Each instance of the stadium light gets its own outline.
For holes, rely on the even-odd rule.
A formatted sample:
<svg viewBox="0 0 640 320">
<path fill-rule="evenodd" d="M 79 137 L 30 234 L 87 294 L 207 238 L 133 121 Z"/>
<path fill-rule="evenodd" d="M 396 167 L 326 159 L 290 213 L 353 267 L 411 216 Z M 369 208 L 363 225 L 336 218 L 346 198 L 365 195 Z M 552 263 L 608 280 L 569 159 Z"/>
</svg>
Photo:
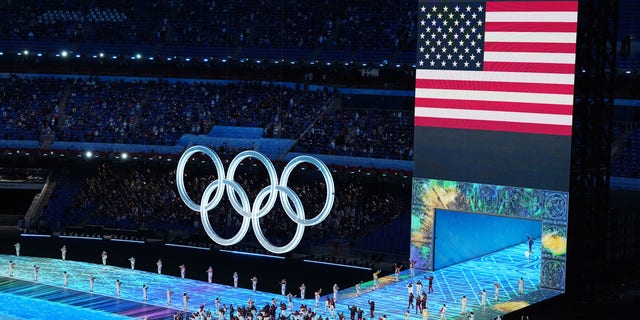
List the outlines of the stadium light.
<svg viewBox="0 0 640 320">
<path fill-rule="evenodd" d="M 104 57 L 104 53 L 100 52 L 102 53 L 99 53 L 99 57 L 102 58 Z"/>
<path fill-rule="evenodd" d="M 24 55 L 28 55 L 29 53 L 29 51 L 28 50 L 24 50 L 23 53 Z"/>
<path fill-rule="evenodd" d="M 126 160 L 128 158 L 128 154 L 124 152 L 121 154 L 121 158 Z"/>
<path fill-rule="evenodd" d="M 75 57 L 77 58 L 81 58 L 81 55 L 80 54 L 76 54 Z"/>
<path fill-rule="evenodd" d="M 60 53 L 61 57 L 65 58 L 63 57 L 67 57 L 68 53 L 66 50 L 61 51 L 61 55 Z"/>
<path fill-rule="evenodd" d="M 138 53 L 138 54 L 135 55 L 136 60 L 137 59 L 141 59 L 142 57 L 142 55 Z"/>
<path fill-rule="evenodd" d="M 85 157 L 88 158 L 92 158 L 93 155 L 91 151 L 86 151 L 85 153 Z"/>
</svg>

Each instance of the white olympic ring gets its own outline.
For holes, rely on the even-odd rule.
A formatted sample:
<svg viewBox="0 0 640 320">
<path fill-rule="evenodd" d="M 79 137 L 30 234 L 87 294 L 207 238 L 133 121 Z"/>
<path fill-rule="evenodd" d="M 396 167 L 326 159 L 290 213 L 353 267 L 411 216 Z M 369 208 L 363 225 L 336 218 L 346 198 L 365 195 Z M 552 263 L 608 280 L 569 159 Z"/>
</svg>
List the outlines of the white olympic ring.
<svg viewBox="0 0 640 320">
<path fill-rule="evenodd" d="M 292 250 L 301 242 L 305 226 L 312 226 L 321 223 L 329 214 L 333 205 L 335 194 L 335 188 L 332 176 L 327 166 L 319 159 L 306 155 L 295 157 L 285 166 L 279 183 L 275 168 L 269 159 L 261 153 L 251 150 L 241 152 L 232 160 L 226 173 L 221 158 L 212 150 L 203 146 L 192 146 L 185 151 L 179 160 L 176 175 L 176 182 L 180 196 L 185 204 L 192 210 L 199 212 L 203 226 L 208 236 L 217 244 L 228 246 L 236 244 L 242 240 L 248 231 L 250 221 L 256 238 L 265 249 L 273 253 L 282 254 Z M 287 185 L 289 177 L 294 168 L 305 162 L 315 165 L 323 175 L 326 186 L 326 192 L 325 205 L 316 217 L 307 220 L 302 203 L 298 195 L 291 189 Z M 184 182 L 184 172 L 187 161 L 196 153 L 202 153 L 208 156 L 214 163 L 218 178 L 212 182 L 205 188 L 200 204 L 195 203 L 187 193 Z M 278 195 L 284 210 L 288 217 L 297 224 L 296 231 L 292 240 L 284 246 L 275 246 L 265 237 L 259 222 L 259 218 L 263 217 L 273 209 Z M 245 190 L 234 180 L 235 172 L 239 164 L 247 158 L 254 158 L 262 162 L 267 171 L 271 184 L 260 191 L 252 206 Z M 229 200 L 233 208 L 243 217 L 240 229 L 236 235 L 228 239 L 220 236 L 213 230 L 207 213 L 217 206 L 224 195 L 225 185 Z M 268 202 L 262 206 L 266 197 Z M 293 202 L 293 209 L 288 199 Z M 209 200 L 213 194 L 213 200 Z"/>
</svg>

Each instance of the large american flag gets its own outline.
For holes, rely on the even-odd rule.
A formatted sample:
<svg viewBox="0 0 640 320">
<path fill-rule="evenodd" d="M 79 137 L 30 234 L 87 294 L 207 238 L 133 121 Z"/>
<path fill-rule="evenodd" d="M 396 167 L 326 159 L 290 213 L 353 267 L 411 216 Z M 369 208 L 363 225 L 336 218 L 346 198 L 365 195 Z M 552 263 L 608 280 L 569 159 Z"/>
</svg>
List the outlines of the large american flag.
<svg viewBox="0 0 640 320">
<path fill-rule="evenodd" d="M 517 132 L 571 136 L 578 1 L 527 1 L 468 3 L 431 1 L 420 4 L 418 24 L 417 61 L 415 101 L 415 126 L 419 126 Z"/>
</svg>

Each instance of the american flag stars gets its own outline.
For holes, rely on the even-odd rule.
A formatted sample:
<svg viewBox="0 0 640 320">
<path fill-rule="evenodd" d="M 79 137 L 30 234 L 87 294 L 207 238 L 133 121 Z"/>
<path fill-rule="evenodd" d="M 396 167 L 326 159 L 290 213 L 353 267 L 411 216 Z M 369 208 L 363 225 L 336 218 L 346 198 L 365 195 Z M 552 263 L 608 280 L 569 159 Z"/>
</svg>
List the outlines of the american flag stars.
<svg viewBox="0 0 640 320">
<path fill-rule="evenodd" d="M 417 57 L 418 68 L 454 70 L 482 70 L 483 56 L 485 9 L 483 5 L 441 3 L 428 7 L 424 5 L 420 8 L 420 26 Z"/>
</svg>

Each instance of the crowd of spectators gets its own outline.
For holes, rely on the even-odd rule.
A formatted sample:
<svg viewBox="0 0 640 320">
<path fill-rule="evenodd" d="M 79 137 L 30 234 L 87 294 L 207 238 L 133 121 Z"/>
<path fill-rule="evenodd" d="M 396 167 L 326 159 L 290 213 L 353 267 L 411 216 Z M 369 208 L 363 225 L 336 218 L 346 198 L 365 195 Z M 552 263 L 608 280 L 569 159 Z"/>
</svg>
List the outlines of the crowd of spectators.
<svg viewBox="0 0 640 320">
<path fill-rule="evenodd" d="M 360 157 L 409 160 L 413 159 L 413 113 L 409 111 L 363 109 L 361 110 L 338 110 L 325 113 L 322 119 L 315 124 L 298 142 L 294 147 L 296 151 L 308 153 L 316 153 Z"/>
<path fill-rule="evenodd" d="M 0 79 L 0 139 L 7 140 L 38 140 L 41 135 L 55 129 L 58 124 L 60 117 L 59 107 L 65 86 L 65 81 L 55 78 L 20 78 L 14 76 Z"/>
<path fill-rule="evenodd" d="M 251 1 L 161 0 L 133 2 L 123 0 L 86 2 L 74 0 L 62 1 L 45 1 L 36 2 L 10 1 L 0 9 L 0 39 L 33 40 L 65 40 L 73 42 L 160 44 L 211 47 L 231 47 L 305 49 L 309 53 L 315 49 L 323 48 L 341 50 L 369 50 L 389 52 L 405 51 L 413 52 L 417 10 L 415 2 L 386 0 L 375 2 L 297 1 L 273 0 Z"/>
<path fill-rule="evenodd" d="M 39 140 L 42 134 L 53 134 L 57 141 L 66 141 L 160 145 L 174 145 L 184 134 L 207 135 L 215 125 L 264 128 L 263 137 L 272 138 L 297 139 L 293 151 L 311 153 L 408 160 L 412 159 L 413 136 L 412 131 L 412 116 L 411 111 L 367 110 L 329 110 L 329 103 L 338 96 L 328 90 L 309 90 L 303 85 L 287 87 L 267 82 L 243 82 L 217 83 L 213 82 L 154 80 L 150 81 L 101 79 L 96 77 L 44 78 L 20 77 L 13 76 L 7 79 L 0 79 L 0 106 L 2 127 L 0 131 L 4 140 Z"/>
<path fill-rule="evenodd" d="M 49 221 L 61 221 L 61 226 L 76 225 L 99 225 L 108 228 L 136 230 L 141 229 L 150 229 L 171 240 L 202 236 L 204 232 L 200 227 L 200 215 L 186 207 L 177 192 L 175 181 L 175 166 L 170 164 L 126 163 L 103 162 L 95 168 L 94 173 L 85 177 L 80 188 L 75 187 L 71 201 L 57 203 L 55 208 L 52 201 L 46 211 Z M 394 220 L 403 212 L 408 212 L 408 197 L 410 185 L 406 178 L 369 175 L 362 173 L 348 173 L 343 169 L 335 169 L 333 176 L 337 190 L 332 212 L 323 223 L 308 229 L 304 238 L 318 241 L 338 238 L 353 241 L 364 236 L 379 226 Z M 288 184 L 301 199 L 307 218 L 317 215 L 324 204 L 326 195 L 325 186 L 320 173 L 315 170 L 296 169 Z M 226 195 L 218 206 L 209 212 L 209 219 L 221 236 L 229 237 L 236 233 L 241 223 L 241 216 L 236 214 Z M 244 188 L 252 202 L 260 190 L 269 184 L 265 169 L 254 165 L 248 160 L 238 169 L 234 180 Z M 264 233 L 271 239 L 290 241 L 286 237 L 295 231 L 295 223 L 282 223 L 289 220 L 278 201 L 272 213 L 260 219 Z M 187 167 L 186 189 L 192 199 L 200 200 L 205 187 L 214 180 L 211 166 L 194 164 Z"/>
</svg>

